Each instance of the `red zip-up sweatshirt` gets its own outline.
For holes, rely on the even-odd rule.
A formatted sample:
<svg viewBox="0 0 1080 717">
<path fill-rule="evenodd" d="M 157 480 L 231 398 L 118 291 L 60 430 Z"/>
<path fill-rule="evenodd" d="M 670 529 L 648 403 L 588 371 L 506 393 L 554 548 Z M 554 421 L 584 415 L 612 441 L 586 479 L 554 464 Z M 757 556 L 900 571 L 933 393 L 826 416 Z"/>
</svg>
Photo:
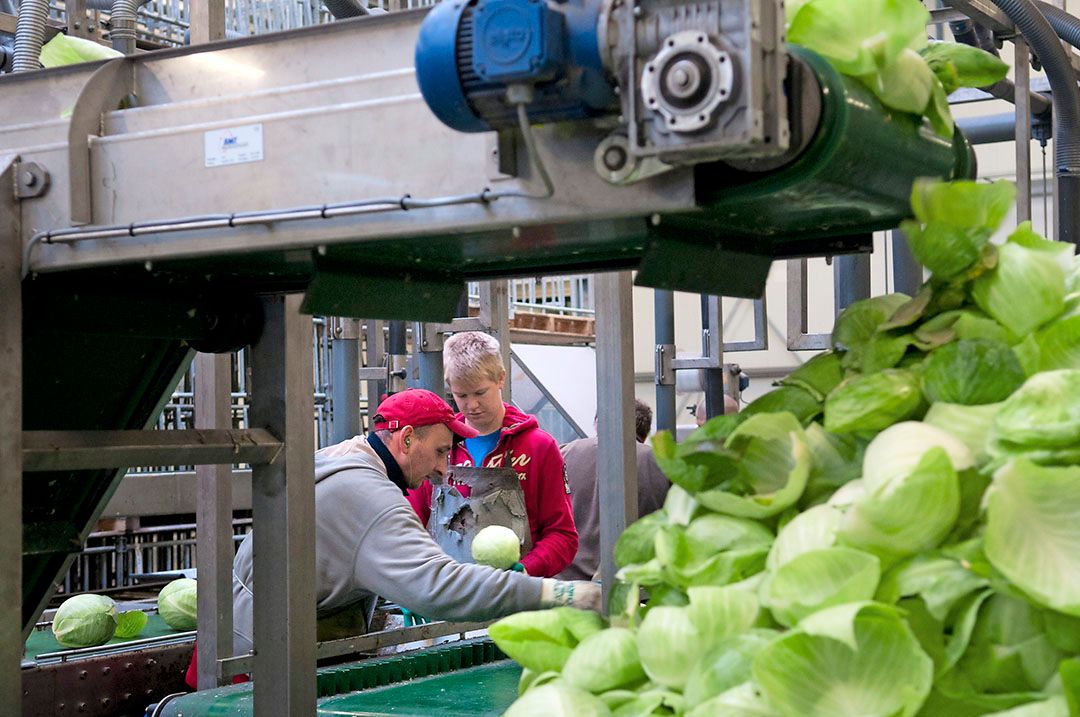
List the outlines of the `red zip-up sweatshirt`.
<svg viewBox="0 0 1080 717">
<path fill-rule="evenodd" d="M 535 418 L 508 404 L 504 404 L 506 410 L 500 438 L 496 446 L 484 459 L 483 467 L 502 467 L 504 457 L 508 452 L 523 491 L 533 545 L 532 550 L 520 560 L 530 576 L 553 577 L 570 565 L 577 552 L 578 540 L 563 459 L 556 442 L 551 435 L 540 429 Z M 420 487 L 409 491 L 406 497 L 426 527 L 430 516 L 433 487 L 430 481 L 425 481 Z M 453 465 L 473 466 L 472 457 L 460 442 L 449 457 Z M 466 498 L 469 493 L 469 486 L 456 485 Z M 458 414 L 458 419 L 463 421 L 463 414 Z"/>
</svg>

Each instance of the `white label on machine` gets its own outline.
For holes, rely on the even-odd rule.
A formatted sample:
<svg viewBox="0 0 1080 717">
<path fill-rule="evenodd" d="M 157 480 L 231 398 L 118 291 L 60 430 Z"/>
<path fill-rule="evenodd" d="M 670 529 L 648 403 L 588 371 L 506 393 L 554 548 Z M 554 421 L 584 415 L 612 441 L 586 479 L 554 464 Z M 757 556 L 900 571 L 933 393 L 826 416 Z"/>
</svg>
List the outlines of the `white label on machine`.
<svg viewBox="0 0 1080 717">
<path fill-rule="evenodd" d="M 259 161 L 263 161 L 263 139 L 262 124 L 254 124 L 204 132 L 204 167 L 212 167 Z"/>
</svg>

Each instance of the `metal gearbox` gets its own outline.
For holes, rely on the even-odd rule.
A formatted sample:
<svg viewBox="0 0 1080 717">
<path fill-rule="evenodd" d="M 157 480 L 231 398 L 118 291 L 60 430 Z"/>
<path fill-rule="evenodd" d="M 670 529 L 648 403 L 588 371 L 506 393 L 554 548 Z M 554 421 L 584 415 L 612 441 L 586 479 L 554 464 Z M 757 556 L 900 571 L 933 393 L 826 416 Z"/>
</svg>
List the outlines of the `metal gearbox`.
<svg viewBox="0 0 1080 717">
<path fill-rule="evenodd" d="M 789 143 L 788 114 L 783 85 L 787 65 L 783 34 L 783 9 L 779 0 L 709 0 L 694 2 L 671 0 L 611 0 L 600 17 L 601 50 L 605 65 L 617 80 L 631 162 L 653 157 L 669 164 L 685 164 L 721 158 L 774 156 L 785 151 Z"/>
</svg>

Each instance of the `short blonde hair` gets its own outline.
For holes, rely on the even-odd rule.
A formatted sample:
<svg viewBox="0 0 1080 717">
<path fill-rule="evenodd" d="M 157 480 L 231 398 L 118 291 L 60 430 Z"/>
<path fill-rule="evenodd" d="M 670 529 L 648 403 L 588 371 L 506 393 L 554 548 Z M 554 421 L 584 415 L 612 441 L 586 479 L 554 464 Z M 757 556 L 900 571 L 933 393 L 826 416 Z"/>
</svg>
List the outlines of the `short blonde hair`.
<svg viewBox="0 0 1080 717">
<path fill-rule="evenodd" d="M 447 382 L 458 381 L 473 384 L 485 379 L 497 382 L 503 378 L 505 374 L 499 342 L 493 337 L 483 332 L 469 331 L 453 334 L 444 342 L 444 377 Z"/>
</svg>

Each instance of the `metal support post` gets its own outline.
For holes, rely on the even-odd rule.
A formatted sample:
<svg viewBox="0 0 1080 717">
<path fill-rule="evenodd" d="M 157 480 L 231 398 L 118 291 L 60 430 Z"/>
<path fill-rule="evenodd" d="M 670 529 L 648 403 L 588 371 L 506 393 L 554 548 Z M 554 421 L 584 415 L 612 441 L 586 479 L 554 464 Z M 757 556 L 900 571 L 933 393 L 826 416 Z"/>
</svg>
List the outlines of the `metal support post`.
<svg viewBox="0 0 1080 717">
<path fill-rule="evenodd" d="M 913 296 L 919 291 L 923 283 L 923 270 L 921 265 L 915 260 L 905 235 L 901 230 L 897 229 L 891 232 L 893 267 L 893 291 Z"/>
<path fill-rule="evenodd" d="M 388 323 L 389 329 L 388 346 L 387 350 L 389 357 L 392 378 L 388 390 L 392 393 L 404 390 L 407 386 L 407 374 L 406 374 L 408 354 L 407 347 L 407 334 L 405 321 L 399 320 L 393 320 Z"/>
<path fill-rule="evenodd" d="M 0 296 L 4 297 L 0 317 L 0 538 L 4 547 L 0 554 L 0 605 L 8 617 L 0 620 L 0 703 L 17 714 L 22 703 L 22 678 L 20 665 L 23 648 L 23 626 L 27 622 L 23 614 L 22 571 L 23 524 L 22 515 L 22 331 L 21 274 L 22 264 L 20 214 L 15 198 L 15 157 L 0 157 Z"/>
<path fill-rule="evenodd" d="M 634 428 L 634 392 L 632 282 L 630 272 L 597 274 L 595 283 L 597 391 L 598 397 L 598 447 L 597 474 L 600 511 L 600 566 L 605 612 L 611 587 L 615 581 L 614 546 L 623 530 L 637 518 L 637 479 Z"/>
<path fill-rule="evenodd" d="M 820 350 L 828 348 L 831 344 L 831 336 L 827 333 L 809 333 L 808 302 L 808 268 L 806 258 L 787 260 L 787 348 L 792 351 L 801 350 Z"/>
<path fill-rule="evenodd" d="M 198 664 L 198 689 L 209 689 L 220 685 L 217 674 L 217 660 L 232 656 L 233 630 L 232 589 L 232 567 L 234 552 L 232 517 L 232 466 L 227 464 L 196 466 L 197 488 L 196 517 L 196 545 L 199 575 L 203 589 L 197 593 L 198 639 L 200 658 Z M 200 354 L 195 358 L 194 395 L 194 421 L 196 429 L 232 429 L 232 409 L 231 405 L 232 371 L 230 354 Z"/>
<path fill-rule="evenodd" d="M 360 358 L 360 324 L 356 319 L 336 318 L 331 321 L 332 342 L 331 347 L 332 366 L 330 391 L 331 395 L 332 420 L 331 443 L 339 443 L 360 434 L 360 389 L 359 380 Z"/>
<path fill-rule="evenodd" d="M 265 299 L 265 327 L 262 337 L 252 348 L 252 402 L 249 415 L 252 427 L 268 429 L 285 442 L 284 456 L 270 466 L 253 466 L 254 641 L 255 657 L 254 713 L 255 717 L 314 716 L 316 695 L 315 666 L 315 545 L 313 389 L 312 319 L 299 313 L 301 295 Z"/>
<path fill-rule="evenodd" d="M 67 34 L 74 37 L 91 38 L 87 16 L 86 0 L 68 0 L 65 3 L 65 14 L 67 25 Z"/>
<path fill-rule="evenodd" d="M 1016 118 L 1015 127 L 1016 162 L 1015 179 L 1016 183 L 1017 223 L 1031 220 L 1031 171 L 1030 144 L 1032 128 L 1030 86 L 1030 53 L 1026 43 L 1019 34 L 1013 38 L 1015 52 L 1014 57 L 1015 107 Z"/>
<path fill-rule="evenodd" d="M 418 363 L 418 387 L 431 391 L 441 396 L 446 394 L 443 366 L 443 336 L 437 325 L 420 322 L 415 322 L 413 331 L 415 355 Z"/>
<path fill-rule="evenodd" d="M 702 323 L 702 352 L 713 360 L 714 367 L 703 368 L 703 383 L 706 407 L 706 416 L 710 418 L 724 414 L 724 376 L 726 372 L 723 365 L 723 333 L 722 300 L 719 296 L 701 295 Z"/>
<path fill-rule="evenodd" d="M 504 402 L 511 402 L 511 348 L 509 332 L 509 301 L 508 282 L 504 280 L 494 280 L 489 282 L 481 282 L 479 288 L 480 295 L 479 316 L 481 322 L 490 334 L 499 341 L 503 364 L 507 379 L 504 385 L 502 396 Z"/>
<path fill-rule="evenodd" d="M 656 350 L 656 368 L 655 373 L 656 395 L 656 430 L 667 430 L 674 433 L 677 423 L 675 374 L 672 361 L 675 355 L 674 295 L 671 290 L 654 290 L 654 326 Z"/>
<path fill-rule="evenodd" d="M 384 368 L 388 359 L 386 348 L 386 338 L 384 334 L 384 321 L 369 319 L 366 323 L 366 368 Z M 375 380 L 366 380 L 367 410 L 369 425 L 382 396 L 387 390 L 387 380 Z"/>
<path fill-rule="evenodd" d="M 224 0 L 190 0 L 190 44 L 198 44 L 225 40 L 226 17 Z"/>
<path fill-rule="evenodd" d="M 835 256 L 833 260 L 834 278 L 834 297 L 835 309 L 837 316 L 845 308 L 855 302 L 870 297 L 870 254 L 861 253 Z"/>
</svg>

